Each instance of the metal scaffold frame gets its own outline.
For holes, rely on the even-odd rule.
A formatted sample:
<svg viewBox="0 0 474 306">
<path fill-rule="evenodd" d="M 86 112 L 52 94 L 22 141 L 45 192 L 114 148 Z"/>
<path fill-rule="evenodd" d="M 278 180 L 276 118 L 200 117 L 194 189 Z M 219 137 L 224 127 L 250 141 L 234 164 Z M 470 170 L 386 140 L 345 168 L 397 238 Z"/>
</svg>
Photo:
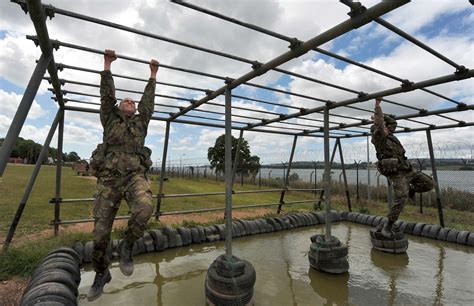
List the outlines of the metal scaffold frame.
<svg viewBox="0 0 474 306">
<path fill-rule="evenodd" d="M 119 24 L 65 10 L 33 0 L 11 0 L 29 14 L 36 31 L 36 36 L 26 36 L 41 48 L 41 54 L 7 134 L 0 152 L 0 177 L 3 176 L 9 157 L 23 125 L 42 79 L 46 79 L 52 86 L 53 99 L 58 103 L 59 108 L 11 225 L 5 241 L 6 248 L 10 244 L 43 160 L 57 127 L 58 130 L 58 150 L 55 197 L 51 201 L 54 205 L 54 233 L 58 235 L 59 225 L 94 221 L 90 219 L 60 221 L 60 205 L 79 202 L 90 202 L 93 198 L 79 199 L 61 199 L 61 161 L 63 141 L 64 115 L 66 111 L 98 113 L 99 109 L 87 107 L 96 103 L 64 97 L 70 95 L 85 97 L 99 97 L 85 92 L 67 90 L 62 86 L 71 85 L 97 88 L 99 85 L 58 78 L 59 71 L 66 69 L 95 74 L 100 72 L 87 67 L 80 67 L 55 62 L 53 51 L 59 48 L 67 48 L 97 54 L 105 54 L 100 50 L 50 39 L 45 19 L 60 15 L 158 40 L 250 65 L 252 70 L 236 79 L 205 72 L 160 63 L 160 68 L 220 80 L 225 84 L 215 90 L 159 81 L 158 84 L 206 94 L 197 100 L 184 97 L 156 94 L 160 98 L 187 102 L 188 106 L 177 106 L 173 104 L 155 103 L 159 107 L 172 108 L 171 112 L 157 111 L 151 120 L 166 121 L 166 126 L 158 194 L 153 197 L 157 199 L 156 216 L 221 210 L 225 209 L 227 226 L 231 221 L 232 209 L 253 207 L 278 206 L 279 213 L 283 205 L 312 202 L 316 200 L 284 202 L 285 193 L 292 191 L 314 191 L 324 193 L 326 211 L 330 212 L 330 172 L 337 146 L 343 167 L 348 209 L 351 210 L 351 206 L 344 166 L 341 138 L 369 137 L 371 120 L 332 113 L 339 108 L 347 108 L 372 115 L 373 111 L 355 105 L 382 96 L 386 103 L 412 110 L 410 114 L 399 116 L 391 114 L 393 118 L 422 125 L 422 127 L 411 128 L 399 125 L 395 133 L 426 131 L 433 175 L 436 182 L 437 203 L 441 225 L 444 225 L 430 130 L 473 126 L 474 122 L 465 122 L 445 115 L 449 113 L 473 110 L 474 106 L 453 99 L 427 88 L 436 85 L 473 78 L 474 71 L 458 64 L 381 18 L 385 14 L 405 5 L 409 0 L 383 1 L 369 8 L 351 9 L 348 19 L 306 41 L 292 38 L 180 0 L 171 1 L 177 4 L 289 43 L 289 50 L 265 63 L 191 44 Z M 171 195 L 163 194 L 163 188 L 171 123 L 193 125 L 225 129 L 225 177 L 226 185 L 225 192 Z M 407 80 L 323 49 L 320 46 L 342 35 L 371 22 L 375 22 L 419 47 L 455 68 L 453 73 L 418 82 Z M 236 168 L 232 169 L 230 136 L 232 130 L 240 130 L 239 145 L 240 145 L 244 131 L 294 136 L 283 188 L 279 189 L 259 190 L 254 192 L 280 192 L 280 202 L 232 207 L 232 196 L 251 191 L 236 192 L 232 189 Z M 399 82 L 399 86 L 371 93 L 367 93 L 279 68 L 282 65 L 309 52 L 316 52 L 346 63 Z M 324 137 L 325 189 L 290 189 L 288 178 L 298 137 Z M 282 74 L 353 94 L 352 98 L 338 102 L 250 82 L 255 78 L 270 71 L 275 71 Z M 196 210 L 161 212 L 162 201 L 166 198 L 210 195 L 226 195 L 226 208 L 211 208 Z M 317 102 L 319 106 L 308 108 L 238 95 L 231 91 L 240 86 L 247 86 Z M 422 91 L 453 104 L 453 107 L 431 110 L 422 109 L 388 99 L 389 96 L 415 90 Z M 280 113 L 236 106 L 232 104 L 232 99 L 240 99 L 259 104 L 276 106 L 287 109 L 289 113 Z M 419 119 L 430 116 L 436 116 L 453 122 L 437 126 Z M 150 63 L 145 60 L 117 53 L 119 58 L 141 64 Z M 132 76 L 113 74 L 114 77 L 144 82 L 148 81 Z M 200 108 L 203 104 L 224 108 L 223 112 Z M 247 111 L 255 114 L 246 116 L 231 114 L 234 109 Z M 330 138 L 336 140 L 332 159 L 329 155 Z M 220 96 L 225 96 L 225 104 L 210 101 Z M 326 236 L 331 236 L 330 220 L 326 220 Z M 311 118 L 311 114 L 323 114 L 323 119 Z M 352 122 L 332 121 L 331 117 L 348 120 Z M 229 241 L 229 249 L 231 254 L 231 232 L 226 235 Z M 118 91 L 140 93 L 129 89 L 117 89 Z M 215 118 L 214 115 L 225 115 L 225 119 Z M 72 106 L 67 103 L 72 102 L 82 106 Z M 124 219 L 128 216 L 120 216 L 115 219 Z M 44 77 L 47 69 L 49 77 Z"/>
</svg>

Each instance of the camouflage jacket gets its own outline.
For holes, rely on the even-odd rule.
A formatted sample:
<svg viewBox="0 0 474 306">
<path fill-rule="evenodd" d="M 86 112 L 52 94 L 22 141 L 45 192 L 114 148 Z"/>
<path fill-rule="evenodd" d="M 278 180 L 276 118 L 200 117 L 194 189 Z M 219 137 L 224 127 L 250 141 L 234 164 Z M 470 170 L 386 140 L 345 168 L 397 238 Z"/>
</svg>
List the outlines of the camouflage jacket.
<svg viewBox="0 0 474 306">
<path fill-rule="evenodd" d="M 154 103 L 156 80 L 150 78 L 147 84 L 143 95 L 138 106 L 138 113 L 129 117 L 124 115 L 116 105 L 115 88 L 113 78 L 110 70 L 101 71 L 101 77 L 100 92 L 101 98 L 100 117 L 104 130 L 103 137 L 103 141 L 105 148 L 105 157 L 104 174 L 116 174 L 125 175 L 132 172 L 142 172 L 147 168 L 146 161 L 151 154 L 150 150 L 144 146 L 145 138 L 147 134 L 147 128 L 154 110 Z"/>
<path fill-rule="evenodd" d="M 384 130 L 385 126 L 390 126 L 396 125 L 396 121 L 392 118 L 388 116 L 384 116 L 382 110 L 380 106 L 376 106 L 374 116 L 374 127 L 371 142 L 375 145 L 377 159 L 380 160 L 392 158 L 397 158 L 401 163 L 408 164 L 407 159 L 405 155 L 405 150 L 399 140 L 390 131 L 387 135 Z"/>
</svg>

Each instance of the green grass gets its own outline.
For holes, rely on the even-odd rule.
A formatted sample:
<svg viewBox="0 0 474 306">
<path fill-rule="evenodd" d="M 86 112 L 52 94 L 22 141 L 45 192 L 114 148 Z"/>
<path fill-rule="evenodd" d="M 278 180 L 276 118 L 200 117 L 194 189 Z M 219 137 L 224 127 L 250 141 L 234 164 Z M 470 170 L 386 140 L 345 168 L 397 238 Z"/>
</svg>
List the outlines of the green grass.
<svg viewBox="0 0 474 306">
<path fill-rule="evenodd" d="M 13 244 L 7 252 L 0 253 L 0 281 L 16 276 L 29 276 L 41 259 L 54 247 L 65 245 L 71 245 L 76 241 L 87 241 L 92 239 L 92 233 L 67 233 L 63 232 L 57 237 L 46 236 L 38 238 L 33 241 L 24 242 L 19 245 Z M 53 205 L 48 202 L 54 196 L 55 176 L 55 166 L 43 166 L 27 205 L 17 230 L 16 237 L 24 236 L 46 229 L 51 229 L 49 223 L 53 218 Z M 33 166 L 8 165 L 3 181 L 0 185 L 0 208 L 2 212 L 0 216 L 0 236 L 4 236 L 19 203 L 32 170 Z M 224 183 L 215 181 L 214 179 L 198 181 L 172 177 L 165 183 L 164 194 L 219 192 L 224 191 Z M 62 198 L 85 198 L 93 196 L 95 188 L 95 181 L 87 178 L 77 176 L 69 167 L 63 167 L 62 192 Z M 215 196 L 163 199 L 162 211 L 183 210 L 224 206 L 224 196 Z M 445 223 L 447 227 L 466 230 L 474 232 L 474 212 L 445 209 Z M 419 214 L 419 208 L 414 205 L 407 204 L 400 218 L 404 220 L 437 224 L 438 216 L 436 208 L 430 207 L 423 207 L 423 214 Z M 61 220 L 90 218 L 92 213 L 92 203 L 63 204 L 61 210 Z M 274 203 L 279 201 L 280 193 L 272 193 L 237 195 L 233 197 L 234 206 L 262 203 Z M 356 202 L 353 196 L 352 203 L 352 211 L 368 213 L 376 215 L 386 215 L 388 205 L 384 202 L 368 202 L 364 200 Z M 298 192 L 286 193 L 285 201 L 315 199 L 315 194 Z M 186 220 L 174 226 L 192 226 L 222 223 L 224 219 L 216 219 L 199 222 L 192 220 Z M 334 209 L 347 210 L 345 198 L 339 195 L 334 195 L 331 202 Z M 312 203 L 284 206 L 285 211 L 308 210 L 312 208 Z M 234 190 L 255 190 L 259 187 L 249 184 L 242 186 L 236 182 Z M 152 176 L 152 188 L 155 195 L 158 190 L 158 183 L 157 178 Z M 163 225 L 153 220 L 148 223 L 148 228 L 158 228 Z M 119 238 L 124 228 L 118 228 L 111 234 L 115 238 Z M 126 214 L 128 209 L 123 202 L 119 214 Z M 305 187 L 302 182 L 293 182 L 292 187 Z M 278 181 L 272 187 L 262 186 L 262 189 L 279 188 Z"/>
</svg>

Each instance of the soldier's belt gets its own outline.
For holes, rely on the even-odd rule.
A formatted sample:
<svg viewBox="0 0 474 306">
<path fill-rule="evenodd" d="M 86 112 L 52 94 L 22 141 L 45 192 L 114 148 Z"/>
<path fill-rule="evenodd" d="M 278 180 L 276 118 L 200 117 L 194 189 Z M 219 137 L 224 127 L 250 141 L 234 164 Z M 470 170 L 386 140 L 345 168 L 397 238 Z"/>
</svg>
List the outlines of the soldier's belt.
<svg viewBox="0 0 474 306">
<path fill-rule="evenodd" d="M 137 154 L 146 155 L 146 149 L 143 147 L 137 147 L 122 145 L 116 145 L 108 144 L 107 149 L 108 152 L 116 152 L 133 154 Z"/>
</svg>

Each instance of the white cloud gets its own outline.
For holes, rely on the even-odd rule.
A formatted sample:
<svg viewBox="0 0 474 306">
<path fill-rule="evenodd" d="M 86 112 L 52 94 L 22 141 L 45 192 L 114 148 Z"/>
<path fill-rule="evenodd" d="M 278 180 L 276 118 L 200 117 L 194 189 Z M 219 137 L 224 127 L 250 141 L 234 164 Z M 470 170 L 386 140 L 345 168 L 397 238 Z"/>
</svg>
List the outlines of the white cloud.
<svg viewBox="0 0 474 306">
<path fill-rule="evenodd" d="M 12 119 L 17 110 L 23 96 L 12 92 L 7 92 L 0 88 L 0 112 L 3 116 L 7 116 Z M 46 115 L 48 112 L 41 107 L 35 99 L 34 99 L 28 114 L 28 118 L 32 119 L 36 119 Z"/>
</svg>

